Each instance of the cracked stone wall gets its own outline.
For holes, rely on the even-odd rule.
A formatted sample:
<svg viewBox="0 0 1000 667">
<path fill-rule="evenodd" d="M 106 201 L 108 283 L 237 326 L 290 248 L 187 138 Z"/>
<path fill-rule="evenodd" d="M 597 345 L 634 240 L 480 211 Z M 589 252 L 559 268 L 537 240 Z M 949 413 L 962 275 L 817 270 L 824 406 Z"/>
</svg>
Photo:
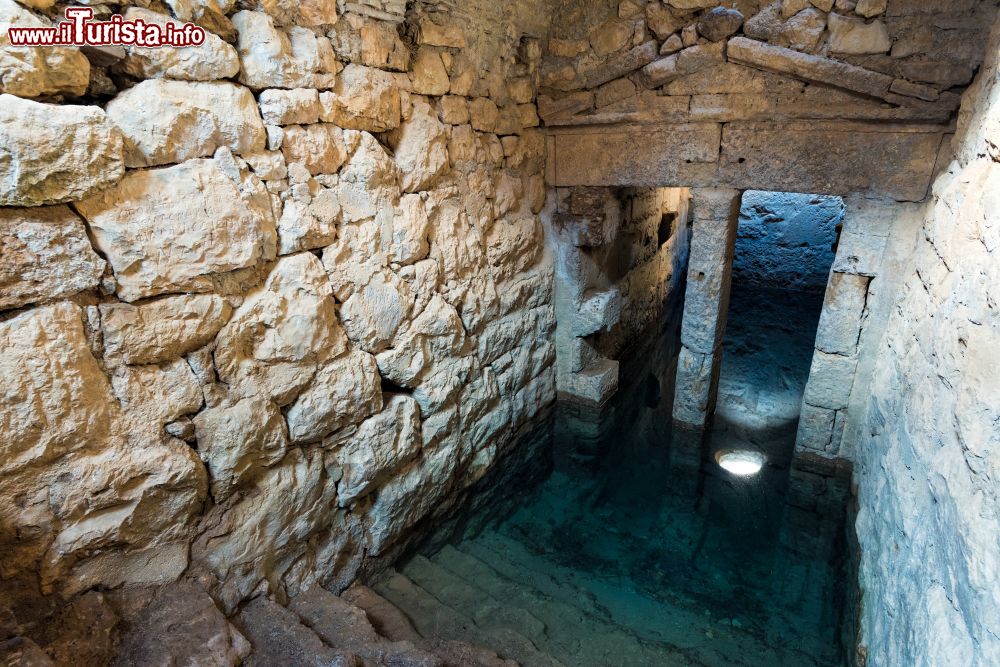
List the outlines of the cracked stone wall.
<svg viewBox="0 0 1000 667">
<path fill-rule="evenodd" d="M 548 13 L 544 4 L 528 2 L 418 3 L 376 0 L 353 2 L 121 2 L 102 10 L 151 21 L 195 21 L 210 32 L 203 45 L 190 49 L 0 48 L 0 552 L 0 578 L 58 594 L 172 580 L 184 572 L 202 574 L 227 612 L 256 590 L 292 594 L 314 581 L 341 587 L 374 562 L 392 558 L 422 526 L 450 513 L 462 491 L 482 478 L 555 394 L 553 266 L 542 239 L 544 141 L 533 101 Z M 0 0 L 0 25 L 46 25 L 57 17 L 53 3 Z"/>
<path fill-rule="evenodd" d="M 880 349 L 856 458 L 860 511 L 856 522 L 861 552 L 862 611 L 860 652 L 871 665 L 991 665 L 1000 662 L 1000 625 L 998 619 L 1000 556 L 1000 501 L 997 484 L 1000 443 L 1000 385 L 997 381 L 997 352 L 1000 347 L 1000 213 L 1000 92 L 997 57 L 1000 52 L 1000 28 L 994 26 L 989 59 L 965 99 L 954 146 L 955 156 L 935 182 L 932 196 L 923 212 L 920 233 Z"/>
<path fill-rule="evenodd" d="M 677 299 L 687 263 L 689 239 L 688 227 L 690 191 L 683 188 L 578 188 L 556 188 L 554 210 L 550 212 L 549 242 L 556 258 L 555 284 L 557 372 L 557 386 L 559 395 L 587 403 L 602 404 L 618 390 L 619 361 L 649 334 L 670 325 L 664 319 L 670 302 Z"/>
</svg>

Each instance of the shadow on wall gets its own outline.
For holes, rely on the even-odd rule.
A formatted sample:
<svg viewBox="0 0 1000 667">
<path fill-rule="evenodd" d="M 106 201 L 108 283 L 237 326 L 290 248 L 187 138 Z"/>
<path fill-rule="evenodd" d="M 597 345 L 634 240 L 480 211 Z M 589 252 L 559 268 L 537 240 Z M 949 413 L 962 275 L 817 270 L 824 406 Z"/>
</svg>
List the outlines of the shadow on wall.
<svg viewBox="0 0 1000 667">
<path fill-rule="evenodd" d="M 841 197 L 780 192 L 746 191 L 742 201 L 733 269 L 734 284 L 772 287 L 805 291 L 823 291 L 826 287 L 845 210 Z"/>
</svg>

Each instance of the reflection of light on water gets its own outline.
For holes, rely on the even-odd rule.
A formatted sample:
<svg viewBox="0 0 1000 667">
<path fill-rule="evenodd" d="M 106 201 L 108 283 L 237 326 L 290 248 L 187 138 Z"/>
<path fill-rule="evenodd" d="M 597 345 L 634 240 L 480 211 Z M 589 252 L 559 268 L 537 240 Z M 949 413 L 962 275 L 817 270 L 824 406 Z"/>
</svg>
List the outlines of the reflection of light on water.
<svg viewBox="0 0 1000 667">
<path fill-rule="evenodd" d="M 760 452 L 749 450 L 723 450 L 716 453 L 716 460 L 720 467 L 732 474 L 741 477 L 749 477 L 758 474 L 762 468 L 765 461 L 764 455 Z"/>
</svg>

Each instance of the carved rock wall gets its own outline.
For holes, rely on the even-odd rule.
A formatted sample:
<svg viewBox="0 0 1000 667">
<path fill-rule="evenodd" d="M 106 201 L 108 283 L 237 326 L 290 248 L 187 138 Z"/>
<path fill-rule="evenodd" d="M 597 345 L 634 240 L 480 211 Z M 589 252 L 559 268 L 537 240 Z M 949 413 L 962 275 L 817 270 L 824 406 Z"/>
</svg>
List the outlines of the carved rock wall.
<svg viewBox="0 0 1000 667">
<path fill-rule="evenodd" d="M 870 664 L 935 664 L 989 665 L 1000 661 L 997 606 L 1000 599 L 998 544 L 1000 505 L 996 482 L 1000 444 L 1000 385 L 996 378 L 1000 325 L 998 306 L 1000 227 L 997 198 L 1000 187 L 1000 86 L 996 85 L 1000 28 L 994 27 L 989 61 L 966 96 L 955 145 L 956 158 L 936 180 L 900 297 L 892 312 L 878 356 L 862 434 L 857 451 L 860 510 L 857 521 L 863 587 L 862 650 Z"/>
</svg>

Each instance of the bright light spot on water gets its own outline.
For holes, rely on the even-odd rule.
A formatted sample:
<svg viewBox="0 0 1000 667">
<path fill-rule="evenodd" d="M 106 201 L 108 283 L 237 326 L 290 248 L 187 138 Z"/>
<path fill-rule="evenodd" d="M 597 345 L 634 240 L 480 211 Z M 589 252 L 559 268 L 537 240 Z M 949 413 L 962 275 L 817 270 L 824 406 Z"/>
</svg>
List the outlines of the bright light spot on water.
<svg viewBox="0 0 1000 667">
<path fill-rule="evenodd" d="M 766 461 L 762 453 L 750 450 L 727 450 L 716 453 L 716 461 L 723 469 L 732 474 L 741 477 L 749 477 L 758 474 Z"/>
</svg>

